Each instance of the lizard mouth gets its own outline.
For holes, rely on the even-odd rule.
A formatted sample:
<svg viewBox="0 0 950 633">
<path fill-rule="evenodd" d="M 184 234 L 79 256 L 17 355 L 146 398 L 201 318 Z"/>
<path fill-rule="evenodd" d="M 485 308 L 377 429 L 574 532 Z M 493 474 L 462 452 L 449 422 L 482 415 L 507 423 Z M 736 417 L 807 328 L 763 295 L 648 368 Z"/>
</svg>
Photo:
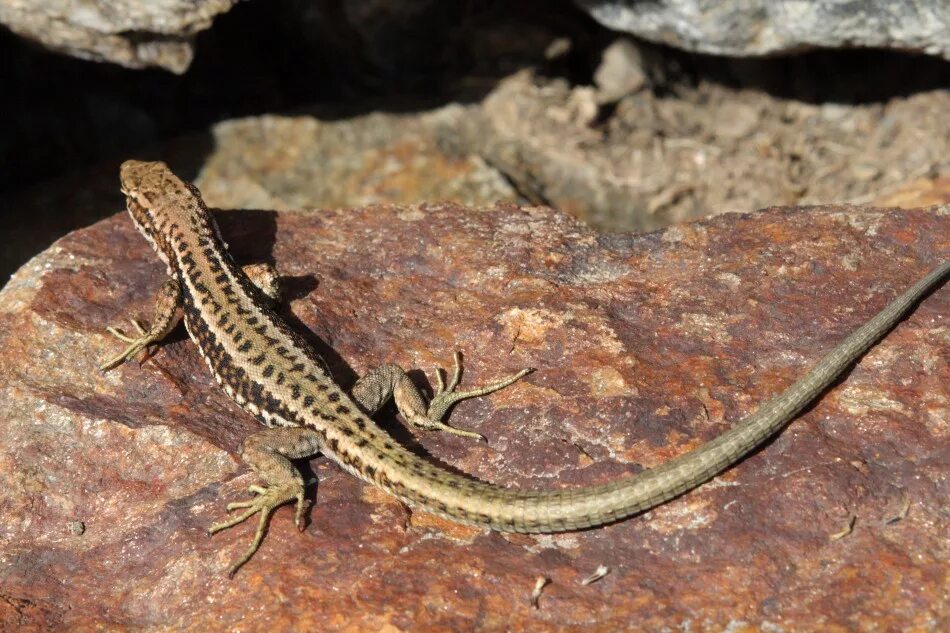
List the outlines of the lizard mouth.
<svg viewBox="0 0 950 633">
<path fill-rule="evenodd" d="M 164 246 L 164 241 L 154 227 L 153 219 L 146 206 L 141 204 L 136 198 L 135 191 L 123 188 L 122 191 L 126 198 L 126 207 L 138 232 L 144 237 L 153 249 L 166 264 L 169 264 Z"/>
</svg>

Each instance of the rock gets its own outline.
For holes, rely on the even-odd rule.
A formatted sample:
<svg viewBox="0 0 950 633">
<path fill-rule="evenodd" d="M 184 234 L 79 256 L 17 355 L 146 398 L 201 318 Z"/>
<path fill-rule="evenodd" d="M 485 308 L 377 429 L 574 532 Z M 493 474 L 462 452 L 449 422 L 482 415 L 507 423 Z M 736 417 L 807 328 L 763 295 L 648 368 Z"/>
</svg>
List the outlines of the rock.
<svg viewBox="0 0 950 633">
<path fill-rule="evenodd" d="M 892 191 L 874 200 L 874 204 L 878 206 L 895 206 L 908 207 L 942 205 L 950 204 L 950 171 L 933 177 L 921 177 L 913 179 Z"/>
<path fill-rule="evenodd" d="M 225 121 L 213 127 L 214 148 L 197 180 L 209 204 L 224 207 L 288 209 L 449 200 L 471 206 L 518 200 L 518 195 L 500 172 L 487 165 L 477 154 L 447 147 L 440 139 L 451 135 L 462 119 L 472 116 L 471 109 L 456 105 L 410 114 L 375 113 L 338 120 L 310 115 L 288 116 L 270 115 Z"/>
<path fill-rule="evenodd" d="M 609 115 L 592 124 L 589 110 L 577 105 L 595 101 L 584 86 L 572 86 L 562 80 L 546 80 L 526 70 L 504 80 L 484 100 L 473 117 L 463 118 L 447 142 L 457 144 L 460 153 L 476 153 L 505 175 L 525 198 L 563 210 L 602 230 L 654 230 L 672 223 L 780 202 L 784 204 L 819 204 L 840 200 L 865 204 L 925 173 L 946 173 L 950 148 L 950 120 L 941 114 L 950 107 L 950 92 L 937 90 L 892 99 L 884 104 L 858 104 L 845 108 L 780 99 L 758 92 L 704 82 L 693 89 L 681 88 L 675 99 L 643 90 L 619 99 Z"/>
<path fill-rule="evenodd" d="M 643 67 L 642 55 L 634 43 L 626 39 L 617 39 L 604 50 L 601 62 L 595 71 L 593 78 L 598 90 L 598 96 L 601 103 L 609 103 L 614 102 L 627 95 L 636 92 L 646 85 L 647 77 Z"/>
<path fill-rule="evenodd" d="M 870 47 L 925 53 L 950 59 L 950 15 L 944 0 L 918 0 L 897 3 L 884 0 L 857 3 L 839 0 L 824 0 L 816 2 L 788 2 L 781 0 L 754 0 L 738 3 L 719 3 L 706 0 L 661 0 L 646 2 L 631 0 L 576 0 L 577 4 L 586 10 L 597 20 L 609 28 L 634 34 L 645 39 L 697 52 L 721 55 L 746 56 L 782 52 L 797 52 L 804 49 Z"/>
<path fill-rule="evenodd" d="M 161 67 L 176 73 L 184 73 L 193 58 L 193 38 L 195 34 L 210 27 L 215 16 L 227 12 L 238 0 L 194 0 L 184 3 L 179 0 L 163 0 L 148 2 L 133 0 L 106 3 L 92 2 L 79 3 L 69 0 L 0 0 L 0 22 L 14 32 L 54 50 L 85 59 L 108 61 L 132 68 Z"/>
<path fill-rule="evenodd" d="M 402 505 L 319 458 L 308 463 L 319 482 L 305 532 L 293 528 L 290 507 L 277 510 L 261 551 L 230 581 L 223 570 L 248 544 L 253 526 L 243 525 L 209 539 L 204 530 L 256 480 L 235 457 L 236 446 L 259 425 L 216 388 L 192 343 L 179 331 L 149 361 L 101 374 L 95 365 L 119 345 L 103 329 L 137 313 L 148 316 L 150 294 L 162 282 L 163 268 L 123 213 L 65 237 L 20 269 L 0 296 L 0 630 L 121 628 L 284 630 L 610 630 L 644 628 L 927 629 L 940 619 L 945 570 L 948 363 L 946 359 L 950 287 L 937 290 L 815 405 L 766 446 L 712 482 L 653 511 L 606 527 L 556 536 L 510 536 L 459 527 Z M 506 206 L 472 209 L 446 204 L 342 209 L 311 215 L 249 211 L 222 214 L 222 232 L 242 263 L 272 258 L 285 276 L 285 314 L 300 333 L 322 339 L 335 375 L 345 384 L 372 366 L 389 361 L 429 370 L 464 349 L 469 386 L 528 365 L 539 370 L 508 390 L 457 406 L 451 422 L 486 434 L 487 445 L 439 435 L 413 436 L 386 412 L 379 420 L 401 440 L 460 470 L 501 484 L 540 487 L 600 483 L 652 466 L 714 437 L 799 376 L 809 365 L 950 252 L 950 209 L 911 210 L 823 207 L 725 216 L 646 235 L 599 235 L 551 209 Z M 528 602 L 538 576 L 550 579 L 534 609 Z M 611 573 L 588 587 L 579 582 L 603 564 Z"/>
</svg>

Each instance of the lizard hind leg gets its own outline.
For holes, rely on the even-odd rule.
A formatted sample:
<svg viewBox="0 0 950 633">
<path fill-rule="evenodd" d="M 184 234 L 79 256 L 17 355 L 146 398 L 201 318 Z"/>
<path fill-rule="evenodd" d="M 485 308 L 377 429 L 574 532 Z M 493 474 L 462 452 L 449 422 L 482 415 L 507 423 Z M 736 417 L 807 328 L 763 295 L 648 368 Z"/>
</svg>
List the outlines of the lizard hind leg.
<svg viewBox="0 0 950 633">
<path fill-rule="evenodd" d="M 486 395 L 507 387 L 534 370 L 529 368 L 480 388 L 467 391 L 456 391 L 461 378 L 462 368 L 460 351 L 454 354 L 455 365 L 454 374 L 447 385 L 442 370 L 436 370 L 437 386 L 432 399 L 428 404 L 402 368 L 394 364 L 388 364 L 374 369 L 358 380 L 352 389 L 352 396 L 368 415 L 374 414 L 392 397 L 399 411 L 410 424 L 424 430 L 436 430 L 484 441 L 485 437 L 478 433 L 452 427 L 442 421 L 449 409 L 459 401 Z"/>
<path fill-rule="evenodd" d="M 245 264 L 241 269 L 258 290 L 274 305 L 281 301 L 281 296 L 280 277 L 275 267 L 266 263 Z"/>
<path fill-rule="evenodd" d="M 266 486 L 252 485 L 247 489 L 255 496 L 248 500 L 230 503 L 227 507 L 228 513 L 241 508 L 245 511 L 226 521 L 212 525 L 209 529 L 209 535 L 234 526 L 260 513 L 258 526 L 250 547 L 229 569 L 229 576 L 233 576 L 236 571 L 249 560 L 259 548 L 265 535 L 270 516 L 277 507 L 291 501 L 296 501 L 295 522 L 299 529 L 303 530 L 304 494 L 305 489 L 302 476 L 290 460 L 308 457 L 320 451 L 321 444 L 320 435 L 310 429 L 293 427 L 268 429 L 248 436 L 242 446 L 241 457 L 265 482 Z"/>
</svg>

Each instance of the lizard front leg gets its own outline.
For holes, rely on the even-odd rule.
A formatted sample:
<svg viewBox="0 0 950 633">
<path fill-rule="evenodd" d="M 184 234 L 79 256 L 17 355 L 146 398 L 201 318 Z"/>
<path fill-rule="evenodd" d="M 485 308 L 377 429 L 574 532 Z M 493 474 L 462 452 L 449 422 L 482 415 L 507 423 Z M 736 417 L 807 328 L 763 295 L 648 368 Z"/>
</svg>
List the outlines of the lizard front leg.
<svg viewBox="0 0 950 633">
<path fill-rule="evenodd" d="M 456 391 L 461 378 L 462 369 L 460 351 L 454 354 L 455 370 L 447 386 L 441 369 L 436 371 L 437 389 L 428 405 L 422 395 L 403 369 L 395 364 L 388 364 L 374 369 L 358 380 L 351 390 L 351 395 L 368 415 L 374 415 L 391 397 L 395 402 L 398 410 L 411 425 L 424 430 L 436 430 L 479 440 L 486 439 L 481 434 L 449 426 L 441 420 L 450 408 L 459 401 L 489 394 L 508 386 L 534 370 L 529 368 L 483 387 L 468 391 Z"/>
<path fill-rule="evenodd" d="M 129 319 L 134 328 L 138 333 L 138 337 L 128 336 L 116 328 L 108 327 L 107 331 L 120 340 L 128 344 L 123 351 L 102 363 L 99 368 L 102 371 L 107 371 L 134 357 L 140 352 L 151 345 L 160 342 L 175 327 L 182 317 L 182 301 L 180 285 L 175 279 L 169 278 L 161 286 L 155 296 L 154 307 L 154 315 L 151 326 L 146 330 L 135 318 Z"/>
<path fill-rule="evenodd" d="M 155 295 L 154 304 L 154 315 L 151 326 L 146 330 L 134 317 L 130 321 L 138 336 L 129 336 L 116 328 L 108 327 L 107 331 L 120 340 L 128 344 L 123 351 L 102 363 L 98 369 L 108 371 L 134 357 L 143 350 L 162 341 L 175 327 L 182 318 L 182 301 L 180 284 L 174 279 L 170 278 L 164 282 Z M 251 281 L 266 298 L 275 304 L 280 298 L 279 277 L 275 268 L 268 264 L 259 263 L 246 265 L 242 269 Z"/>
<path fill-rule="evenodd" d="M 269 518 L 274 510 L 282 504 L 296 500 L 295 524 L 303 531 L 304 491 L 304 481 L 299 471 L 289 460 L 306 458 L 321 451 L 321 435 L 309 429 L 294 427 L 268 429 L 248 436 L 242 444 L 241 458 L 266 482 L 266 486 L 251 485 L 248 489 L 255 497 L 250 500 L 230 503 L 226 508 L 230 512 L 239 509 L 246 509 L 243 513 L 226 521 L 212 525 L 209 529 L 210 535 L 243 522 L 259 512 L 260 518 L 251 546 L 229 569 L 229 576 L 233 576 L 236 571 L 253 556 L 260 546 L 266 531 Z"/>
</svg>

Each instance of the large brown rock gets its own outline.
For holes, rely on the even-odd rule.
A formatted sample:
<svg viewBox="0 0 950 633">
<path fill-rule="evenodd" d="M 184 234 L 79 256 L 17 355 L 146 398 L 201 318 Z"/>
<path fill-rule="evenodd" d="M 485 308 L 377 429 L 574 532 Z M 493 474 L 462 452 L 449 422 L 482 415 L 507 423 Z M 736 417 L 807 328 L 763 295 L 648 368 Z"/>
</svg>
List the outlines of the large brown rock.
<svg viewBox="0 0 950 633">
<path fill-rule="evenodd" d="M 148 298 L 164 277 L 163 267 L 123 214 L 69 235 L 22 268 L 0 294 L 0 629 L 157 628 L 268 630 L 615 630 L 619 628 L 705 630 L 935 630 L 946 620 L 948 411 L 948 288 L 937 290 L 815 405 L 772 442 L 712 482 L 649 513 L 605 527 L 555 536 L 509 536 L 456 526 L 400 504 L 319 457 L 308 464 L 320 482 L 305 533 L 293 528 L 290 507 L 277 511 L 261 551 L 230 581 L 224 571 L 251 539 L 251 524 L 209 538 L 204 531 L 255 479 L 235 457 L 236 446 L 259 425 L 216 388 L 193 345 L 179 332 L 142 366 L 132 363 L 104 376 L 95 367 L 119 345 L 102 330 L 132 314 L 148 315 Z M 801 375 L 814 361 L 950 252 L 950 219 L 947 208 L 912 211 L 827 207 L 728 215 L 647 235 L 598 235 L 550 209 L 506 207 L 474 209 L 447 206 L 378 206 L 305 215 L 248 211 L 224 214 L 223 232 L 240 261 L 272 258 L 287 277 L 284 313 L 301 333 L 321 338 L 333 369 L 345 385 L 373 365 L 391 361 L 426 369 L 449 360 L 456 347 L 467 352 L 466 384 L 476 384 L 528 365 L 539 370 L 508 390 L 457 407 L 451 422 L 486 434 L 488 445 L 448 436 L 410 434 L 387 412 L 380 423 L 436 460 L 502 485 L 549 487 L 599 483 L 652 466 L 712 438 Z M 538 576 L 550 579 L 535 610 L 528 599 Z M 604 564 L 608 576 L 586 587 L 578 582 Z"/>
</svg>

